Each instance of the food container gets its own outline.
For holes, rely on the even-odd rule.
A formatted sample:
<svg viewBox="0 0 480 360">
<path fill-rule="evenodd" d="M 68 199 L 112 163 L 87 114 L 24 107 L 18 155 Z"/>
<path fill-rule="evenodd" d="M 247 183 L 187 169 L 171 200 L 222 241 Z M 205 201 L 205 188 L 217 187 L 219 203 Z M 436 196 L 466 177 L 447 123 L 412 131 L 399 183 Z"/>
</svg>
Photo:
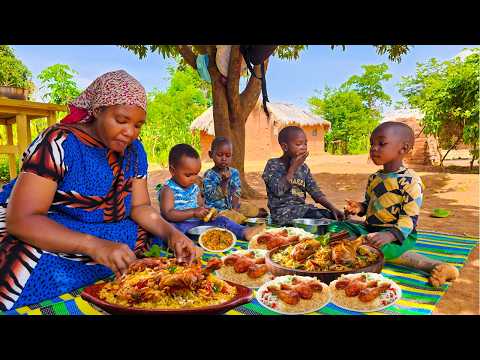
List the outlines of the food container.
<svg viewBox="0 0 480 360">
<path fill-rule="evenodd" d="M 209 229 L 213 228 L 213 226 L 205 225 L 201 225 L 203 226 L 198 226 L 191 229 L 187 231 L 187 235 L 193 240 L 198 241 L 199 236 L 204 232 Z"/>
<path fill-rule="evenodd" d="M 295 227 L 301 228 L 311 233 L 319 235 L 323 235 L 327 233 L 327 229 L 329 224 L 330 224 L 334 221 L 328 218 L 314 219 L 303 218 L 293 219 L 293 223 Z"/>
<path fill-rule="evenodd" d="M 265 258 L 266 265 L 274 276 L 292 275 L 307 276 L 312 276 L 327 284 L 344 274 L 349 274 L 365 272 L 380 273 L 382 270 L 384 263 L 384 256 L 382 252 L 376 248 L 370 247 L 370 249 L 376 253 L 378 257 L 378 261 L 375 263 L 361 268 L 344 271 L 312 271 L 289 268 L 281 265 L 273 261 L 272 258 L 273 254 L 284 249 L 290 245 L 285 245 L 276 248 L 269 251 Z"/>
<path fill-rule="evenodd" d="M 265 218 L 247 218 L 246 222 L 245 220 L 245 225 L 250 226 L 254 226 L 262 224 L 267 224 L 267 219 Z"/>
<path fill-rule="evenodd" d="M 237 239 L 234 233 L 224 228 L 213 227 L 201 233 L 198 240 L 199 245 L 205 250 L 209 252 L 218 253 L 222 253 L 227 251 L 234 247 L 235 243 L 236 243 Z M 221 231 L 229 233 L 232 237 L 233 240 L 231 244 L 227 247 L 223 249 L 219 250 L 214 250 L 209 248 L 205 245 L 203 241 L 203 237 L 210 231 L 212 231 L 213 230 Z"/>
</svg>

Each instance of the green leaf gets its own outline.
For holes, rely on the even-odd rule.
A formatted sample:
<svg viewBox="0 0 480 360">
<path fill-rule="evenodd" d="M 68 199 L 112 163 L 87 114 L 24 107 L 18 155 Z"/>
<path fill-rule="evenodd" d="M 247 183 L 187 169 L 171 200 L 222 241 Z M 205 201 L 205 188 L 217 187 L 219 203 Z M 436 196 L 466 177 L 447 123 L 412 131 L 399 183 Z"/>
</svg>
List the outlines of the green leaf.
<svg viewBox="0 0 480 360">
<path fill-rule="evenodd" d="M 439 208 L 435 208 L 434 210 L 433 208 L 432 215 L 433 217 L 444 218 L 448 217 L 451 213 L 451 211 L 445 209 Z"/>
<path fill-rule="evenodd" d="M 161 255 L 161 247 L 156 244 L 154 244 L 148 251 L 143 253 L 144 256 L 149 257 L 160 257 Z"/>
</svg>

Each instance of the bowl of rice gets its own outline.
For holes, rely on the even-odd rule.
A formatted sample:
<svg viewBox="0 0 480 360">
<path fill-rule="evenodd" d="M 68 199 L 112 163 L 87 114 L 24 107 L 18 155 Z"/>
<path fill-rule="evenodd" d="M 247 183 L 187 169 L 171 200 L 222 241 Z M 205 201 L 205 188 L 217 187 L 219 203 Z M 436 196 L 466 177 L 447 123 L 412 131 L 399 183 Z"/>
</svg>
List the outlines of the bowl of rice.
<svg viewBox="0 0 480 360">
<path fill-rule="evenodd" d="M 249 276 L 246 272 L 242 273 L 235 272 L 234 266 L 224 264 L 220 269 L 216 270 L 216 275 L 217 277 L 226 281 L 244 286 L 253 289 L 258 288 L 266 282 L 270 280 L 274 277 L 270 272 L 268 272 L 261 276 L 257 278 L 253 278 Z M 254 255 L 254 259 L 258 259 L 265 258 L 267 251 L 259 249 L 254 249 L 250 250 L 239 250 L 231 253 L 231 254 L 244 255 L 251 253 L 255 254 Z M 225 256 L 221 259 L 223 260 L 229 256 Z"/>
<path fill-rule="evenodd" d="M 332 298 L 332 303 L 339 307 L 352 311 L 361 312 L 370 312 L 379 311 L 395 304 L 402 297 L 402 290 L 395 282 L 377 273 L 372 273 L 365 272 L 361 273 L 343 275 L 336 280 L 331 282 L 329 285 Z M 364 277 L 366 283 L 372 282 L 377 284 L 377 286 L 386 284 L 387 288 L 380 293 L 380 295 L 369 301 L 361 301 L 359 296 L 347 296 L 345 289 L 337 289 L 336 285 L 338 282 L 346 280 L 353 280 L 359 278 L 360 276 Z"/>
<path fill-rule="evenodd" d="M 209 252 L 220 253 L 225 252 L 233 248 L 237 240 L 235 234 L 227 229 L 214 227 L 206 230 L 200 236 L 198 241 L 200 246 L 205 250 Z"/>
<path fill-rule="evenodd" d="M 296 281 L 319 281 L 315 278 L 305 276 L 289 275 L 277 277 L 272 280 L 265 283 L 256 291 L 256 299 L 260 304 L 271 311 L 286 315 L 299 315 L 317 311 L 329 303 L 331 297 L 328 285 L 320 282 L 323 290 L 314 292 L 313 297 L 307 300 L 302 298 L 298 303 L 294 305 L 288 304 L 283 301 L 268 288 L 271 287 L 281 287 L 283 285 L 291 286 Z"/>
</svg>

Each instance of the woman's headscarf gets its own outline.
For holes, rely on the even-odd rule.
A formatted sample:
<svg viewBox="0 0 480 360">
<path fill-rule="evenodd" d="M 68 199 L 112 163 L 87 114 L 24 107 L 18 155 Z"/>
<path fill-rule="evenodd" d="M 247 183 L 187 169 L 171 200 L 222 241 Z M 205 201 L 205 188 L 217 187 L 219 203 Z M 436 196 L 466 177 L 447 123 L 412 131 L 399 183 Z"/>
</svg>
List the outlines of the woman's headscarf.
<svg viewBox="0 0 480 360">
<path fill-rule="evenodd" d="M 69 104 L 70 113 L 65 118 L 61 120 L 61 123 L 68 124 L 83 122 L 87 122 L 93 120 L 93 111 L 99 107 L 117 105 L 137 105 L 146 111 L 146 95 L 144 87 L 133 77 L 123 70 L 109 72 L 102 75 L 95 80 L 89 85 L 85 91 Z"/>
</svg>

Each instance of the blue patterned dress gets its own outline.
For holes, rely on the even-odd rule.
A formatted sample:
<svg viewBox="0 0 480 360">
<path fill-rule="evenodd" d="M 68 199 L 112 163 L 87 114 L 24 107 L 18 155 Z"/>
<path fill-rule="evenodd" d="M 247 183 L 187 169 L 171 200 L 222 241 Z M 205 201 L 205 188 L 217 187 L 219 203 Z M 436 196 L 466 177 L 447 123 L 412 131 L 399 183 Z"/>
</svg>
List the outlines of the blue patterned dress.
<svg viewBox="0 0 480 360">
<path fill-rule="evenodd" d="M 131 183 L 134 178 L 147 178 L 147 160 L 142 144 L 136 139 L 126 151 L 124 157 L 106 147 L 83 131 L 71 126 L 58 124 L 47 129 L 35 139 L 24 154 L 22 171 L 32 173 L 53 180 L 58 184 L 54 199 L 48 213 L 48 217 L 70 229 L 127 245 L 136 252 L 142 251 L 150 245 L 150 239 L 145 231 L 130 219 L 131 203 Z M 9 197 L 16 180 L 14 179 L 0 190 L 0 310 L 6 310 L 42 301 L 95 282 L 112 274 L 109 268 L 92 262 L 91 258 L 81 254 L 51 253 L 30 245 L 7 233 L 6 228 L 6 214 Z"/>
</svg>

